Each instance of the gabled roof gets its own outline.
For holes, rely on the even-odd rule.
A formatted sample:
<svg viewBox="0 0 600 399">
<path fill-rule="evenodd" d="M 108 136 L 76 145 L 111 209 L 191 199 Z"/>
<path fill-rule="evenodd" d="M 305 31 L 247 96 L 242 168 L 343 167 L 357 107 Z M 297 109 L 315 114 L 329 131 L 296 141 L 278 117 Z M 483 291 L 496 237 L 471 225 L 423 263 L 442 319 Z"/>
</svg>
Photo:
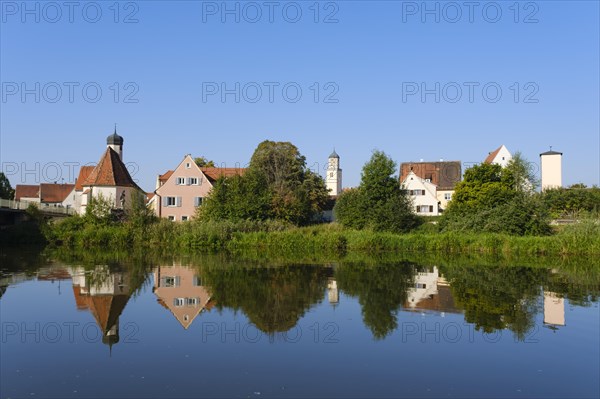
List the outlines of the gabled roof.
<svg viewBox="0 0 600 399">
<path fill-rule="evenodd" d="M 228 168 L 206 167 L 199 168 L 212 184 L 217 180 L 222 177 L 232 177 L 238 175 L 240 176 L 244 174 L 247 169 L 243 168 Z"/>
<path fill-rule="evenodd" d="M 489 154 L 484 161 L 484 163 L 491 164 L 495 159 L 504 146 L 505 145 L 501 145 L 499 148 L 494 151 L 489 153 Z"/>
<path fill-rule="evenodd" d="M 168 171 L 158 177 L 159 180 L 161 184 L 163 184 L 171 177 L 174 172 L 173 170 L 168 170 Z"/>
<path fill-rule="evenodd" d="M 131 177 L 126 167 L 119 156 L 112 148 L 108 147 L 98 164 L 82 184 L 82 186 L 109 186 L 132 187 L 141 190 Z"/>
<path fill-rule="evenodd" d="M 430 179 L 432 183 L 438 186 L 438 190 L 453 190 L 457 183 L 461 181 L 462 175 L 462 165 L 460 161 L 441 161 L 437 162 L 410 162 L 402 163 L 400 169 L 400 182 L 404 181 L 412 170 L 418 177 L 425 180 Z"/>
<path fill-rule="evenodd" d="M 75 186 L 74 184 L 53 184 L 42 183 L 40 186 L 40 201 L 43 202 L 56 203 L 63 202 L 67 197 L 73 190 Z"/>
<path fill-rule="evenodd" d="M 95 166 L 82 166 L 80 169 L 79 175 L 77 179 L 76 178 L 75 189 L 77 191 L 82 191 L 83 189 L 83 184 L 92 171 L 94 170 Z"/>
<path fill-rule="evenodd" d="M 16 185 L 15 190 L 15 201 L 20 201 L 22 197 L 23 198 L 39 198 L 39 185 Z"/>
</svg>

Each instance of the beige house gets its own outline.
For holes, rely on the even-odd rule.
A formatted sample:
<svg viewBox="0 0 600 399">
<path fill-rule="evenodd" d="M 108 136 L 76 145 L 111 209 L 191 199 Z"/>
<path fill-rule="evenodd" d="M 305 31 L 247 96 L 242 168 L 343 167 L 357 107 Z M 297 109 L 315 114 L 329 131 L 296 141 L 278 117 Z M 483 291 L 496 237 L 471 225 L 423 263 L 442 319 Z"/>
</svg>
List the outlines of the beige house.
<svg viewBox="0 0 600 399">
<path fill-rule="evenodd" d="M 243 174 L 246 169 L 238 168 L 216 168 L 198 167 L 191 155 L 187 154 L 175 170 L 170 170 L 163 174 L 158 176 L 154 198 L 151 201 L 151 206 L 156 212 L 157 216 L 174 221 L 187 221 L 193 218 L 197 209 L 209 194 L 216 180 L 222 177 L 229 177 Z"/>
<path fill-rule="evenodd" d="M 184 329 L 188 329 L 194 320 L 203 309 L 209 310 L 211 306 L 210 301 L 211 297 L 209 291 L 202 284 L 201 278 L 196 274 L 194 269 L 184 266 L 179 265 L 175 266 L 159 266 L 154 273 L 154 284 L 153 291 L 157 298 L 157 302 L 170 311 Z"/>
</svg>

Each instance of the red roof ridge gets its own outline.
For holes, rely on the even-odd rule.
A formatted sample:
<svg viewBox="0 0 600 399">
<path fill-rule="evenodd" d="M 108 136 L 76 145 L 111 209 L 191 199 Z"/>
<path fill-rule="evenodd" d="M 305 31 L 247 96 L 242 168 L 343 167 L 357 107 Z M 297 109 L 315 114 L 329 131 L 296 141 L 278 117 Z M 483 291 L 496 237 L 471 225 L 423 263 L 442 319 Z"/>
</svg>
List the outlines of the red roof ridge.
<svg viewBox="0 0 600 399">
<path fill-rule="evenodd" d="M 484 163 L 491 164 L 494 160 L 502 148 L 504 146 L 502 145 L 494 151 L 489 153 L 489 154 L 484 161 Z"/>
</svg>

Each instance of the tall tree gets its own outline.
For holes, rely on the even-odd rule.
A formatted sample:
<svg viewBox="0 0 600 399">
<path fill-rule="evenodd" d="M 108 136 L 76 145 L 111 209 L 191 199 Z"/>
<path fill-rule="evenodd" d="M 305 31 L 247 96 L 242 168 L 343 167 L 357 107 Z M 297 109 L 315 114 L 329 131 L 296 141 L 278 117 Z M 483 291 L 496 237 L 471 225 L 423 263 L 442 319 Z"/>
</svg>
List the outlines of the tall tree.
<svg viewBox="0 0 600 399">
<path fill-rule="evenodd" d="M 0 172 L 0 198 L 5 199 L 13 199 L 14 197 L 15 191 L 12 187 L 9 180 L 8 179 L 3 172 Z"/>
<path fill-rule="evenodd" d="M 320 214 L 328 197 L 328 193 L 323 178 L 307 168 L 305 158 L 294 145 L 288 142 L 263 141 L 255 150 L 248 168 L 244 175 L 231 178 L 223 178 L 214 186 L 210 196 L 200 210 L 200 217 L 207 219 L 230 219 L 235 220 L 244 219 L 259 220 L 274 219 L 287 221 L 299 225 L 308 224 Z"/>
<path fill-rule="evenodd" d="M 342 225 L 354 228 L 370 228 L 377 231 L 405 232 L 414 228 L 420 223 L 420 219 L 414 214 L 412 204 L 405 190 L 401 189 L 398 178 L 394 174 L 396 167 L 396 163 L 384 153 L 380 151 L 374 151 L 372 157 L 363 167 L 360 186 L 356 189 L 344 192 L 339 198 L 334 209 L 337 219 Z"/>
</svg>

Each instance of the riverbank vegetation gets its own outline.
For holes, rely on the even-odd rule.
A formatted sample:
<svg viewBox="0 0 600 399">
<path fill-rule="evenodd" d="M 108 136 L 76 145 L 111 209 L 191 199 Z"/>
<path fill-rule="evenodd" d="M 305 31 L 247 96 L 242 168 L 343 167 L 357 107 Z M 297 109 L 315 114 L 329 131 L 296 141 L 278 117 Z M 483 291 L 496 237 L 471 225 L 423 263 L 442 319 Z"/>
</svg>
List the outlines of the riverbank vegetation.
<svg viewBox="0 0 600 399">
<path fill-rule="evenodd" d="M 498 165 L 482 164 L 469 168 L 456 188 L 453 200 L 441 216 L 434 218 L 416 216 L 409 194 L 402 188 L 394 174 L 398 165 L 383 152 L 375 151 L 363 168 L 360 186 L 341 193 L 334 209 L 338 222 L 329 224 L 320 223 L 327 197 L 325 183 L 319 175 L 307 168 L 305 159 L 292 143 L 265 141 L 258 146 L 247 169 L 241 176 L 223 177 L 217 181 L 210 195 L 198 209 L 195 220 L 179 223 L 156 218 L 139 198 L 127 212 L 114 213 L 105 199 L 95 197 L 87 207 L 85 215 L 70 217 L 57 223 L 50 223 L 32 213 L 32 219 L 39 227 L 36 234 L 28 230 L 15 235 L 19 227 L 1 232 L 3 246 L 45 241 L 54 247 L 123 250 L 151 248 L 189 252 L 201 251 L 256 252 L 303 257 L 310 257 L 319 254 L 334 256 L 357 252 L 370 253 L 415 253 L 438 252 L 446 254 L 480 254 L 510 256 L 566 255 L 595 256 L 600 255 L 600 189 L 580 187 L 535 192 L 537 181 L 526 161 L 518 153 L 505 169 Z M 550 219 L 577 215 L 572 225 L 551 226 Z"/>
</svg>

